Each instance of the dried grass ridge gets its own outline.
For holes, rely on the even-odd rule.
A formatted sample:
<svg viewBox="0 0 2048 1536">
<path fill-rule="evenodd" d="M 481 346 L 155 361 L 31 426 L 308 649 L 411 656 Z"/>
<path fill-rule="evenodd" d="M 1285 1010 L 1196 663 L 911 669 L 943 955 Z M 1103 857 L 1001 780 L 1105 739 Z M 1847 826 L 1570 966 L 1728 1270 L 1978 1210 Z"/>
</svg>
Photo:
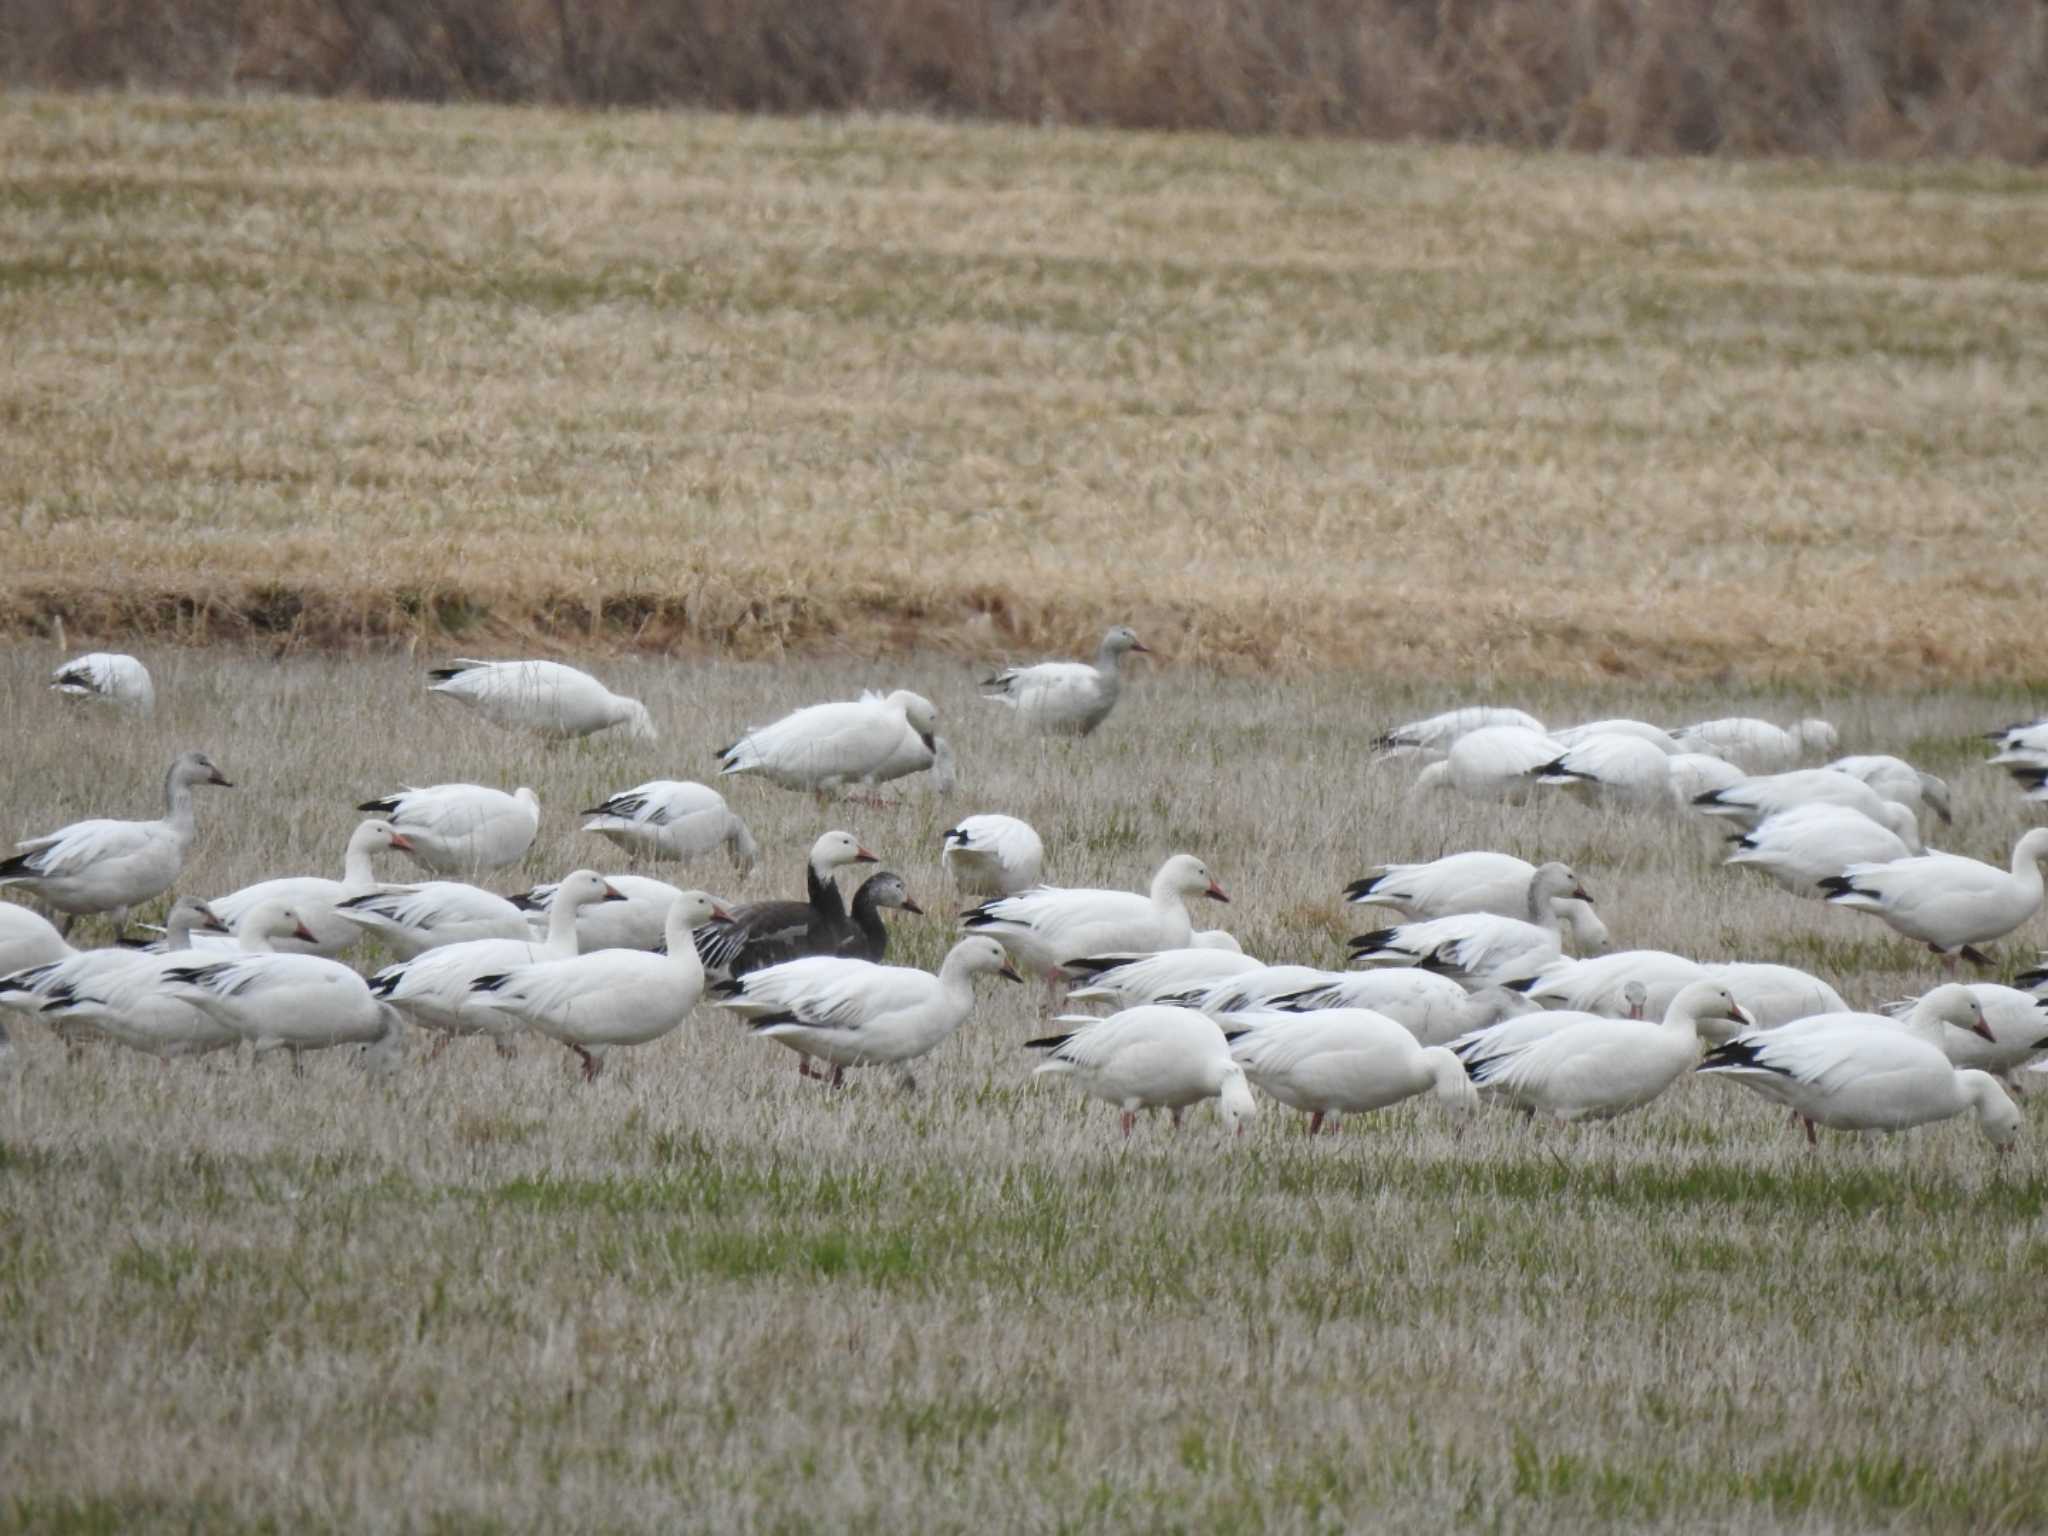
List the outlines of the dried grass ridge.
<svg viewBox="0 0 2048 1536">
<path fill-rule="evenodd" d="M 1026 122 L 1466 141 L 1655 154 L 1970 155 L 2039 162 L 2048 143 L 2039 105 L 2048 81 L 2048 41 L 2034 0 L 1752 0 L 1709 6 L 1686 0 L 1573 0 L 1555 5 L 1506 0 L 1226 0 L 1163 5 L 1114 0 L 624 0 L 281 0 L 182 0 L 158 6 L 31 0 L 16 7 L 6 75 L 13 83 L 65 88 L 117 85 L 192 91 L 271 89 L 325 95 L 790 112 L 904 110 Z"/>
</svg>

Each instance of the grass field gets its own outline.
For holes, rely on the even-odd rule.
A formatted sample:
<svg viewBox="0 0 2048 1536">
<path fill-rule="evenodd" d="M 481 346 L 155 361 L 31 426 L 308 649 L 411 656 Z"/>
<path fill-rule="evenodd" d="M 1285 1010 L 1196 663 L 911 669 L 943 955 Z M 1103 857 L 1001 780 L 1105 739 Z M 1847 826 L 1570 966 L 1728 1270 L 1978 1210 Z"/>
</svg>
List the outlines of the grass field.
<svg viewBox="0 0 2048 1536">
<path fill-rule="evenodd" d="M 1986 165 L 1814 168 L 952 126 L 910 119 L 783 120 L 11 93 L 0 104 L 0 421 L 8 570 L 0 621 L 19 634 L 68 614 L 73 633 L 328 644 L 383 637 L 760 656 L 1075 647 L 1125 617 L 1181 660 L 1309 673 L 1361 666 L 1410 678 L 1682 678 L 1891 686 L 2037 680 L 2044 425 L 2048 425 L 2048 201 L 2040 174 Z"/>
<path fill-rule="evenodd" d="M 1505 1113 L 1461 1123 L 1414 1103 L 1313 1143 L 1274 1105 L 1234 1144 L 1204 1109 L 1177 1139 L 1159 1121 L 1121 1145 L 1112 1111 L 1028 1078 L 1034 997 L 988 986 L 974 1021 L 934 1057 L 914 1098 L 876 1077 L 830 1094 L 711 1010 L 583 1088 L 566 1053 L 531 1040 L 507 1063 L 476 1041 L 373 1081 L 342 1061 L 157 1063 L 105 1050 L 74 1061 L 31 1025 L 0 1099 L 0 1526 L 47 1531 L 728 1529 L 1329 1531 L 1373 1528 L 2024 1531 L 2048 1524 L 2038 1298 L 2048 1247 L 2048 1159 L 2038 1121 L 2006 1159 L 1955 1122 L 1874 1144 L 1830 1137 L 1816 1153 L 1748 1094 L 1700 1079 L 1617 1125 L 1540 1131 Z M 1623 945 L 1797 962 L 1867 1005 L 1936 980 L 1928 961 L 1871 920 L 1801 902 L 1710 862 L 1707 835 L 1667 817 L 1407 799 L 1403 774 L 1364 766 L 1371 732 L 1444 696 L 1317 672 L 1283 685 L 1190 666 L 1145 675 L 1095 740 L 1019 747 L 954 657 L 769 665 L 615 660 L 607 679 L 647 699 L 664 739 L 542 748 L 425 697 L 418 668 L 392 658 L 154 649 L 162 706 L 149 724 L 64 707 L 41 687 L 47 647 L 0 651 L 0 702 L 16 727 L 0 779 L 8 838 L 90 812 L 147 813 L 173 750 L 203 744 L 240 787 L 207 793 L 187 888 L 210 894 L 264 874 L 335 866 L 358 799 L 408 780 L 532 783 L 544 804 L 540 842 L 498 888 L 608 857 L 569 812 L 644 777 L 701 775 L 734 728 L 865 683 L 913 683 L 936 698 L 963 761 L 959 793 L 840 814 L 936 914 L 896 928 L 903 955 L 929 965 L 949 942 L 937 835 L 962 813 L 1001 807 L 1039 825 L 1059 881 L 1137 885 L 1170 850 L 1200 851 L 1236 899 L 1221 915 L 1257 954 L 1334 964 L 1357 919 L 1336 898 L 1369 861 L 1485 845 L 1571 859 Z M 1825 709 L 1851 749 L 1897 749 L 1955 781 L 1954 849 L 2001 857 L 2028 814 L 1973 735 L 2025 708 L 2012 693 L 1784 695 L 1554 683 L 1511 695 L 1554 723 L 1610 713 Z M 819 819 L 808 798 L 743 784 L 733 793 L 768 852 L 746 886 L 715 862 L 689 876 L 737 898 L 787 890 Z M 2030 961 L 2038 919 L 2003 952 Z"/>
</svg>

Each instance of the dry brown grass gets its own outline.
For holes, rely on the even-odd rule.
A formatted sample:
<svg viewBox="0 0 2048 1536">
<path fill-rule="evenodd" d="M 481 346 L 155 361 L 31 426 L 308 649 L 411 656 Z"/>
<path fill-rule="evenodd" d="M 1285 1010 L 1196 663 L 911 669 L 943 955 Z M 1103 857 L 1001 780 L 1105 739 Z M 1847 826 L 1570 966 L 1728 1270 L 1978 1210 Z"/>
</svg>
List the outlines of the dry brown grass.
<svg viewBox="0 0 2048 1536">
<path fill-rule="evenodd" d="M 1227 1146 L 1205 1110 L 1176 1141 L 1156 1124 L 1120 1148 L 1111 1112 L 1027 1079 L 1031 998 L 1004 988 L 934 1058 L 914 1099 L 875 1079 L 829 1095 L 710 1012 L 581 1089 L 563 1052 L 528 1041 L 509 1063 L 475 1042 L 376 1082 L 329 1058 L 295 1082 L 280 1062 L 155 1063 L 105 1050 L 71 1064 L 40 1030 L 20 1030 L 25 1078 L 0 1092 L 0 1525 L 42 1531 L 735 1529 L 1324 1531 L 1346 1529 L 2020 1531 L 2047 1523 L 2037 1429 L 2048 1403 L 2037 1343 L 2048 1169 L 2039 1120 L 2003 1162 L 1963 1124 L 1808 1152 L 1779 1113 L 1705 1079 L 1616 1125 L 1545 1134 L 1504 1113 L 1457 1128 L 1427 1105 L 1364 1118 L 1315 1145 L 1270 1104 L 1244 1143 Z M 649 701 L 664 738 L 550 749 L 487 728 L 422 693 L 419 669 L 391 657 L 257 656 L 151 647 L 163 705 L 152 723 L 66 708 L 42 688 L 46 648 L 0 651 L 2 837 L 86 813 L 147 807 L 173 750 L 204 744 L 240 784 L 204 800 L 189 889 L 332 865 L 365 792 L 454 777 L 536 785 L 544 812 L 534 858 L 499 887 L 605 855 L 568 812 L 645 776 L 701 773 L 736 726 L 868 683 L 911 682 L 937 699 L 962 758 L 963 791 L 948 805 L 913 786 L 900 809 L 843 814 L 938 914 L 948 907 L 936 839 L 960 813 L 1002 807 L 1038 824 L 1059 879 L 1130 885 L 1175 847 L 1199 849 L 1237 899 L 1222 915 L 1257 953 L 1332 963 L 1351 924 L 1337 893 L 1367 862 L 1483 845 L 1573 859 L 1623 944 L 1796 961 L 1829 975 L 1856 1004 L 1897 996 L 1939 973 L 1871 920 L 1796 900 L 1706 860 L 1706 835 L 1664 818 L 1406 799 L 1404 775 L 1363 766 L 1372 732 L 1446 698 L 1324 673 L 1282 684 L 1190 668 L 1142 677 L 1097 738 L 1022 748 L 953 657 L 766 665 L 613 659 L 606 676 Z M 1549 719 L 1819 707 L 1842 723 L 1845 750 L 1895 748 L 1954 780 L 1958 850 L 2002 850 L 2028 816 L 1971 734 L 2023 707 L 2014 696 L 1782 695 L 1550 684 L 1513 697 Z M 806 796 L 735 787 L 769 854 L 746 896 L 784 889 L 820 821 Z M 928 965 L 949 940 L 943 916 L 897 928 L 903 953 Z M 2005 949 L 2024 961 L 2040 920 Z"/>
<path fill-rule="evenodd" d="M 285 645 L 422 637 L 467 648 L 874 653 L 916 645 L 984 657 L 1079 647 L 1121 617 L 1180 660 L 1450 677 L 1737 677 L 1767 682 L 2037 679 L 2043 419 L 2048 409 L 2048 223 L 2037 177 L 1992 166 L 1824 171 L 1809 165 L 1657 164 L 1473 150 L 963 127 L 893 117 L 820 120 L 13 95 L 0 102 L 0 339 L 6 565 L 0 620 L 19 633 L 67 613 L 74 636 L 257 637 Z"/>
</svg>

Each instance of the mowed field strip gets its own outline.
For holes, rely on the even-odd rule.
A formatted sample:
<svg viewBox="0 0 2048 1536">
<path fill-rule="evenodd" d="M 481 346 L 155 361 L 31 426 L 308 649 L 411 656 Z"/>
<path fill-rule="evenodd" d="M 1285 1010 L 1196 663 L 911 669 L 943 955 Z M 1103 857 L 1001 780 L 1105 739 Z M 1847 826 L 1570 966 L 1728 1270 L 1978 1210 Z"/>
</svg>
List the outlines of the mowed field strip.
<svg viewBox="0 0 2048 1536">
<path fill-rule="evenodd" d="M 1526 678 L 1683 677 L 1895 685 L 2036 679 L 2048 546 L 2039 536 L 2048 423 L 2048 198 L 2041 175 L 2005 167 L 1654 163 L 1472 151 L 955 126 L 910 119 L 793 120 L 12 93 L 0 105 L 0 401 L 1 622 L 21 633 L 65 612 L 74 632 L 342 641 L 410 634 L 745 654 L 1073 646 L 1126 618 L 1183 661 Z"/>
<path fill-rule="evenodd" d="M 1966 1120 L 1870 1142 L 1830 1134 L 1812 1151 L 1782 1113 L 1728 1083 L 1692 1078 L 1627 1120 L 1568 1130 L 1495 1110 L 1461 1122 L 1419 1099 L 1310 1142 L 1300 1117 L 1273 1104 L 1234 1142 L 1205 1106 L 1176 1137 L 1160 1116 L 1123 1144 L 1113 1110 L 1031 1075 L 1038 989 L 985 984 L 974 1019 L 922 1066 L 915 1096 L 868 1072 L 837 1093 L 798 1078 L 791 1054 L 703 1006 L 676 1036 L 615 1057 L 592 1088 L 560 1047 L 529 1038 L 509 1062 L 475 1039 L 372 1080 L 343 1058 L 158 1062 L 17 1027 L 19 1077 L 0 1086 L 0 1524 L 44 1531 L 728 1529 L 1329 1531 L 1380 1528 L 2026 1531 L 2048 1524 L 2038 1293 L 2048 1254 L 2048 1148 L 2037 1094 L 2021 1141 L 2001 1159 Z M 933 914 L 894 924 L 896 958 L 932 966 L 952 938 L 939 835 L 965 812 L 1000 807 L 1038 825 L 1059 882 L 1133 887 L 1174 849 L 1199 851 L 1234 899 L 1203 910 L 1264 958 L 1338 965 L 1345 935 L 1377 923 L 1339 894 L 1370 863 L 1480 846 L 1570 860 L 1597 898 L 1617 945 L 1800 964 L 1866 1007 L 1942 980 L 1940 964 L 1872 919 L 1789 897 L 1750 872 L 1718 868 L 1718 832 L 1672 815 L 1409 797 L 1404 768 L 1365 766 L 1374 731 L 1448 700 L 1333 673 L 1272 680 L 1141 664 L 1110 723 L 1085 743 L 1019 739 L 956 656 L 754 664 L 612 659 L 606 680 L 647 702 L 663 739 L 542 747 L 425 695 L 421 668 L 395 659 L 158 647 L 155 719 L 72 707 L 44 689 L 49 647 L 0 650 L 0 704 L 16 727 L 0 776 L 10 838 L 91 813 L 147 814 L 175 750 L 203 745 L 238 786 L 205 792 L 184 890 L 212 895 L 274 873 L 335 870 L 359 800 L 402 783 L 471 778 L 538 789 L 541 837 L 497 890 L 616 858 L 571 812 L 648 777 L 701 775 L 740 727 L 865 686 L 913 685 L 936 700 L 963 779 L 949 800 L 910 780 L 897 807 L 835 809 L 749 781 L 728 786 L 765 847 L 761 870 L 742 883 L 722 861 L 653 871 L 737 900 L 790 892 L 823 824 L 852 828 Z M 1546 719 L 1823 711 L 1841 724 L 1844 750 L 1897 750 L 1954 784 L 1949 848 L 1999 859 L 2034 816 L 1974 734 L 2024 711 L 2021 695 L 1780 694 L 1551 684 L 1511 694 Z M 2033 960 L 2038 917 L 1999 949 L 2006 973 Z"/>
</svg>

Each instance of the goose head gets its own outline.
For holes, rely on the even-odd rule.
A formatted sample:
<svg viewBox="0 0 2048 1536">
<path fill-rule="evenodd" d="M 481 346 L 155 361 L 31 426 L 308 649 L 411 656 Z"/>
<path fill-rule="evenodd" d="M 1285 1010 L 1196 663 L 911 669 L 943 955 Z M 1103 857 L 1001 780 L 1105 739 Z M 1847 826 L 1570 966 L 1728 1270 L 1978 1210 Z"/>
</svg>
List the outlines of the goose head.
<svg viewBox="0 0 2048 1536">
<path fill-rule="evenodd" d="M 1539 866 L 1531 877 L 1528 890 L 1528 909 L 1531 920 L 1539 921 L 1550 914 L 1553 903 L 1560 899 L 1578 901 L 1593 906 L 1593 900 L 1570 867 L 1560 861 L 1552 861 Z"/>
<path fill-rule="evenodd" d="M 1582 956 L 1604 954 L 1611 946 L 1611 934 L 1589 901 L 1572 898 L 1562 898 L 1555 904 L 1559 915 L 1571 932 L 1575 949 Z"/>
<path fill-rule="evenodd" d="M 1980 1131 L 2000 1153 L 2006 1152 L 2024 1128 L 2024 1116 L 2002 1087 L 1989 1073 L 1969 1071 L 1958 1074 L 1968 1095 L 1976 1103 Z"/>
<path fill-rule="evenodd" d="M 701 890 L 680 892 L 672 904 L 665 924 L 668 938 L 668 952 L 672 954 L 694 953 L 694 947 L 689 941 L 689 935 L 696 929 L 714 921 L 732 921 L 732 915 L 715 897 Z"/>
<path fill-rule="evenodd" d="M 1234 1135 L 1242 1135 L 1257 1113 L 1256 1099 L 1241 1065 L 1232 1060 L 1225 1067 L 1218 1096 L 1219 1111 L 1226 1125 Z"/>
<path fill-rule="evenodd" d="M 1648 989 L 1640 980 L 1632 979 L 1625 984 L 1622 994 L 1628 1018 L 1640 1020 L 1645 1017 L 1648 998 Z"/>
<path fill-rule="evenodd" d="M 174 903 L 165 920 L 165 930 L 176 948 L 194 932 L 228 933 L 230 929 L 205 902 L 196 897 L 181 897 Z"/>
<path fill-rule="evenodd" d="M 371 819 L 359 823 L 352 834 L 348 846 L 349 854 L 360 853 L 366 855 L 389 849 L 404 852 L 413 852 L 414 845 L 395 825 L 385 820 Z"/>
<path fill-rule="evenodd" d="M 1167 860 L 1155 877 L 1153 891 L 1154 899 L 1196 895 L 1226 903 L 1231 899 L 1213 878 L 1202 860 L 1191 854 L 1178 854 Z"/>
<path fill-rule="evenodd" d="M 206 753 L 199 751 L 186 751 L 174 761 L 168 777 L 172 786 L 185 785 L 208 784 L 224 787 L 234 787 Z"/>
<path fill-rule="evenodd" d="M 1153 654 L 1139 639 L 1132 628 L 1125 625 L 1118 625 L 1107 631 L 1099 647 L 1099 653 L 1102 659 L 1114 665 L 1126 653 Z"/>
<path fill-rule="evenodd" d="M 866 850 L 850 832 L 835 830 L 824 834 L 814 843 L 810 856 L 811 868 L 823 879 L 828 879 L 833 871 L 852 864 L 879 862 L 877 856 Z"/>
<path fill-rule="evenodd" d="M 296 907 L 286 902 L 274 900 L 259 903 L 244 916 L 236 931 L 237 937 L 246 943 L 253 939 L 266 943 L 279 938 L 293 938 L 309 943 L 317 943 L 317 937 L 307 926 Z"/>
<path fill-rule="evenodd" d="M 2031 859 L 2035 863 L 2048 862 L 2048 827 L 2036 827 L 2021 837 L 2016 848 L 2015 865 Z"/>
<path fill-rule="evenodd" d="M 1673 999 L 1665 1017 L 1666 1024 L 1676 1023 L 1695 1027 L 1706 1021 L 1729 1021 L 1745 1029 L 1755 1027 L 1755 1018 L 1741 1007 L 1725 984 L 1710 979 L 1691 983 L 1679 991 Z"/>
<path fill-rule="evenodd" d="M 1014 982 L 1021 982 L 1023 978 L 1000 943 L 985 935 L 970 935 L 956 944 L 948 957 L 948 963 L 955 962 L 970 975 L 993 974 Z"/>
<path fill-rule="evenodd" d="M 1912 1011 L 1917 1020 L 1937 1021 L 1995 1043 L 1995 1038 L 1984 1016 L 1979 999 L 1969 986 L 1959 983 L 1949 983 L 1932 989 L 1920 999 Z"/>
<path fill-rule="evenodd" d="M 887 696 L 883 703 L 901 709 L 908 724 L 917 735 L 927 751 L 936 754 L 935 736 L 938 719 L 938 710 L 927 698 L 907 690 L 898 690 Z"/>
<path fill-rule="evenodd" d="M 658 739 L 658 734 L 648 710 L 639 700 L 617 696 L 616 701 L 618 708 L 612 723 L 623 723 L 627 726 L 629 735 L 636 740 L 652 742 Z"/>
<path fill-rule="evenodd" d="M 1953 818 L 1950 786 L 1943 777 L 1921 771 L 1918 775 L 1924 802 L 1944 824 L 1952 824 Z"/>
<path fill-rule="evenodd" d="M 865 896 L 869 905 L 879 908 L 885 907 L 898 909 L 918 915 L 924 915 L 924 911 L 909 895 L 900 875 L 890 871 L 883 871 L 872 876 L 864 882 L 856 896 L 857 901 Z"/>
<path fill-rule="evenodd" d="M 625 896 L 593 869 L 578 869 L 565 877 L 557 886 L 552 899 L 552 905 L 566 904 L 574 908 L 597 902 L 626 900 Z"/>
</svg>

